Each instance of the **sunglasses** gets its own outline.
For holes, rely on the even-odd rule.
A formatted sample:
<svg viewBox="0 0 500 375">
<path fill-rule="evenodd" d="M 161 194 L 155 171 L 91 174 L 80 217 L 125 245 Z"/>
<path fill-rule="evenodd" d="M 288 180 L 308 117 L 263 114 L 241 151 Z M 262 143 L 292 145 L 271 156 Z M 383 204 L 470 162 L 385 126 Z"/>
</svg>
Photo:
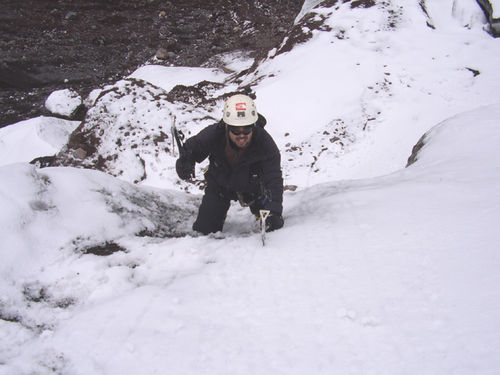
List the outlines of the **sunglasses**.
<svg viewBox="0 0 500 375">
<path fill-rule="evenodd" d="M 241 128 L 234 126 L 228 126 L 228 130 L 235 135 L 238 135 L 242 134 L 246 135 L 250 134 L 253 130 L 253 126 L 246 126 Z"/>
</svg>

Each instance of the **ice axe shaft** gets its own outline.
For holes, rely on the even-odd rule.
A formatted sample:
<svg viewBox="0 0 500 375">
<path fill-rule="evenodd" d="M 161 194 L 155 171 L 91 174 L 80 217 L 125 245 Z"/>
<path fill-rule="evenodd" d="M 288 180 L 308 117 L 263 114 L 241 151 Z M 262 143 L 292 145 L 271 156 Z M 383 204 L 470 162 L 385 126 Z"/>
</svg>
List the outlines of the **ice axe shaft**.
<svg viewBox="0 0 500 375">
<path fill-rule="evenodd" d="M 262 210 L 259 210 L 260 215 L 260 219 L 261 233 L 262 246 L 265 246 L 266 225 L 266 221 L 270 213 L 270 211 L 261 209 Z"/>
<path fill-rule="evenodd" d="M 175 148 L 175 144 L 177 144 L 177 147 L 179 151 L 179 157 L 183 157 L 186 153 L 184 146 L 184 145 L 181 139 L 177 128 L 176 127 L 176 118 L 174 117 L 173 123 L 171 127 L 172 138 L 175 142 L 173 145 L 172 150 L 176 149 Z"/>
<path fill-rule="evenodd" d="M 177 144 L 177 147 L 179 151 L 179 158 L 183 158 L 187 156 L 188 156 L 188 151 L 186 150 L 184 145 L 181 139 L 178 129 L 177 129 L 175 124 L 176 120 L 175 116 L 174 119 L 173 123 L 171 127 L 172 138 L 175 142 L 172 146 L 172 155 L 175 156 L 174 150 L 175 148 L 175 144 Z M 192 178 L 196 177 L 193 169 Z"/>
</svg>

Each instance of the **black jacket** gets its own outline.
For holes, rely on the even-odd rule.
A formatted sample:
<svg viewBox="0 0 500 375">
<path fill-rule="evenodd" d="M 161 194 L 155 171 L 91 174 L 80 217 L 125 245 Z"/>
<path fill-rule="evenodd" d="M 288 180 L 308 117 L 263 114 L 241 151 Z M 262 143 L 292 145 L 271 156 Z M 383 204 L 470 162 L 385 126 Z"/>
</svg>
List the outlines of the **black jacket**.
<svg viewBox="0 0 500 375">
<path fill-rule="evenodd" d="M 263 207 L 270 210 L 274 213 L 282 214 L 283 182 L 280 161 L 280 153 L 273 139 L 263 127 L 266 123 L 265 118 L 259 114 L 259 119 L 254 129 L 250 144 L 234 167 L 230 166 L 226 159 L 225 148 L 227 140 L 225 123 L 221 121 L 207 127 L 194 136 L 185 141 L 185 147 L 196 162 L 201 162 L 208 157 L 210 161 L 208 170 L 205 175 L 206 181 L 217 189 L 221 194 L 229 199 L 236 199 L 237 193 L 241 193 L 247 203 L 255 199 L 261 199 Z"/>
</svg>

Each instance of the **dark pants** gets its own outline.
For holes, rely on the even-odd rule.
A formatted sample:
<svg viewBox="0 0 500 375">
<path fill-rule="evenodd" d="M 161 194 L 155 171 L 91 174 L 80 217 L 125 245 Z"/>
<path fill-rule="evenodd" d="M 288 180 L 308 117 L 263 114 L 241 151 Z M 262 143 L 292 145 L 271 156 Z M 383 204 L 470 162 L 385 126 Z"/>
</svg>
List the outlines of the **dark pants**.
<svg viewBox="0 0 500 375">
<path fill-rule="evenodd" d="M 204 234 L 214 233 L 222 230 L 223 226 L 230 204 L 230 199 L 223 196 L 209 184 L 208 184 L 205 190 L 205 193 L 202 199 L 202 202 L 199 208 L 197 219 L 193 224 L 193 229 Z"/>
<path fill-rule="evenodd" d="M 197 220 L 193 224 L 193 230 L 200 232 L 204 234 L 214 233 L 222 230 L 230 204 L 231 200 L 237 200 L 236 194 L 223 194 L 208 183 L 198 212 Z M 250 209 L 253 214 L 258 215 L 259 211 L 262 207 L 260 204 L 252 203 L 250 205 Z"/>
</svg>

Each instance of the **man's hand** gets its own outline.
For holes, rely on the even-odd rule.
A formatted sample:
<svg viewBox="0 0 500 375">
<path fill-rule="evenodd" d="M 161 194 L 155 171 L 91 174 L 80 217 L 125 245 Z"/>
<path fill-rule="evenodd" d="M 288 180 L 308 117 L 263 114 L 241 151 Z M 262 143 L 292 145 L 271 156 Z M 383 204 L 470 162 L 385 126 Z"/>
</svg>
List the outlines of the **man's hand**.
<svg viewBox="0 0 500 375">
<path fill-rule="evenodd" d="M 179 158 L 176 162 L 176 171 L 179 177 L 183 180 L 188 180 L 195 175 L 194 174 L 195 161 L 191 159 L 191 158 L 187 156 L 184 156 Z"/>
<path fill-rule="evenodd" d="M 269 232 L 282 228 L 284 224 L 284 221 L 282 215 L 275 213 L 272 212 L 266 220 L 266 232 Z"/>
</svg>

